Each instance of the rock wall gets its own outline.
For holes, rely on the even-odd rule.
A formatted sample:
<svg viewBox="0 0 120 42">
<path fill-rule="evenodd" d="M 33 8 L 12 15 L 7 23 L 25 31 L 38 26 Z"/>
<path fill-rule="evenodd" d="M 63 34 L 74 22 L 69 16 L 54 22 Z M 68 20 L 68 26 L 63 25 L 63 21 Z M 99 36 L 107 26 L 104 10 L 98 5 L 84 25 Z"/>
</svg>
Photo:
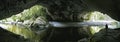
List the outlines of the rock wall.
<svg viewBox="0 0 120 42">
<path fill-rule="evenodd" d="M 81 14 L 81 12 L 84 12 L 82 11 L 87 10 L 88 12 L 89 8 L 91 10 L 96 10 L 101 12 L 106 13 L 112 17 L 113 18 L 117 20 L 120 20 L 118 19 L 120 15 L 119 16 L 120 7 L 119 9 L 120 5 L 119 1 L 120 2 L 119 0 L 10 0 L 12 1 L 6 0 L 1 0 L 0 3 L 0 12 L 1 10 L 0 15 L 1 19 L 4 18 L 11 16 L 12 14 L 16 14 L 24 10 L 25 9 L 30 7 L 34 5 L 35 4 L 39 3 L 44 6 L 47 7 L 47 8 L 50 14 L 51 12 L 52 16 L 52 17 L 50 15 L 51 19 L 50 17 L 49 20 L 62 21 L 66 20 L 67 21 L 77 21 L 77 14 Z M 55 17 L 57 18 L 51 18 L 54 17 Z"/>
</svg>

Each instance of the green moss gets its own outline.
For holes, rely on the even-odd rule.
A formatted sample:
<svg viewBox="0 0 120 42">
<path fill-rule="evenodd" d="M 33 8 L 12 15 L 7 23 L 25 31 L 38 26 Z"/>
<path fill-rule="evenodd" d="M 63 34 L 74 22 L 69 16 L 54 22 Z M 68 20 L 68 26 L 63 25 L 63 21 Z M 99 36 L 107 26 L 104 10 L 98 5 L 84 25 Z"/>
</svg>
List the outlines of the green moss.
<svg viewBox="0 0 120 42">
<path fill-rule="evenodd" d="M 83 20 L 86 21 L 111 21 L 113 23 L 112 27 L 116 27 L 116 25 L 115 25 L 117 21 L 113 19 L 107 15 L 97 11 L 95 11 L 91 12 L 85 13 L 87 14 L 82 17 L 84 17 Z M 98 31 L 102 29 L 106 27 L 102 26 L 92 26 L 90 27 L 89 27 L 92 35 L 93 35 L 98 32 L 100 32 Z"/>
<path fill-rule="evenodd" d="M 46 8 L 40 5 L 36 5 L 30 8 L 31 9 L 26 9 L 22 12 L 16 15 L 14 15 L 8 18 L 6 18 L 6 22 L 9 21 L 9 22 L 12 21 L 22 21 L 32 19 L 36 18 L 40 16 L 44 16 L 45 19 L 46 15 L 44 14 L 46 14 L 45 9 Z"/>
<path fill-rule="evenodd" d="M 27 20 L 31 21 L 31 22 L 36 20 L 38 17 L 42 19 L 42 21 L 48 21 L 46 20 L 46 16 L 45 13 L 46 15 L 45 7 L 44 7 L 40 5 L 33 5 L 35 6 L 30 7 L 32 8 L 26 9 L 22 12 L 16 15 L 14 15 L 8 18 L 1 20 L 3 22 L 23 22 L 23 23 Z M 28 25 L 22 26 L 23 25 L 14 24 L 16 25 L 12 24 L 0 24 L 0 27 L 3 27 L 5 29 L 18 35 L 20 35 L 27 39 L 30 39 L 31 42 L 40 42 L 41 38 L 44 37 L 45 33 L 46 32 L 42 32 L 42 34 L 37 34 L 30 29 Z M 29 24 L 29 23 L 28 22 L 28 24 Z"/>
</svg>

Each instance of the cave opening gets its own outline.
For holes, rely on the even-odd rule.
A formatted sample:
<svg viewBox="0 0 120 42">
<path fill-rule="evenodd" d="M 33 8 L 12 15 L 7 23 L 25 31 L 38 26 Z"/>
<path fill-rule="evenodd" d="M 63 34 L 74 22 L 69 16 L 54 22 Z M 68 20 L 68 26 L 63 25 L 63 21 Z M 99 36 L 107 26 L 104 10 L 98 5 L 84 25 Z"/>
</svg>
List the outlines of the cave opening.
<svg viewBox="0 0 120 42">
<path fill-rule="evenodd" d="M 105 0 L 99 1 L 101 0 L 95 0 L 91 1 L 87 0 L 46 0 L 11 0 L 13 1 L 6 0 L 2 1 L 0 1 L 0 21 L 0 42 L 119 42 L 120 32 L 119 33 L 120 28 L 119 15 L 119 1 L 107 0 L 103 1 Z M 106 3 L 107 2 L 109 3 Z"/>
</svg>

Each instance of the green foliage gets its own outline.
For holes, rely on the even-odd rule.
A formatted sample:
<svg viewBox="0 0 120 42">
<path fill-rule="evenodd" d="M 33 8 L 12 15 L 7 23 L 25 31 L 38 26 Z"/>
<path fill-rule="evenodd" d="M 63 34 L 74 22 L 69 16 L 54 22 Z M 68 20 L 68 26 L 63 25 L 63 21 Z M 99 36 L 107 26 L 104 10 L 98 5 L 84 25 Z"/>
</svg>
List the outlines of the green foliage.
<svg viewBox="0 0 120 42">
<path fill-rule="evenodd" d="M 114 24 L 110 26 L 116 27 L 116 25 L 115 24 L 119 21 L 117 21 L 113 19 L 107 15 L 97 11 L 94 11 L 92 12 L 85 13 L 87 14 L 83 16 L 83 21 L 108 21 L 109 23 L 109 21 L 113 23 Z M 92 35 L 93 35 L 98 32 L 102 29 L 106 28 L 103 26 L 92 26 L 90 27 L 89 27 Z"/>
<path fill-rule="evenodd" d="M 28 9 L 26 9 L 22 12 L 16 15 L 14 15 L 8 18 L 1 20 L 3 22 L 22 22 L 23 25 L 25 21 L 26 23 L 29 24 L 29 22 L 31 22 L 30 23 L 34 21 L 38 18 L 39 18 L 43 21 L 40 22 L 43 22 L 44 20 L 44 22 L 48 20 L 46 20 L 46 16 L 45 13 L 46 15 L 45 7 L 44 7 L 40 5 L 34 5 L 34 6 Z M 41 38 L 44 37 L 45 33 L 45 31 L 41 32 L 41 34 L 38 34 L 31 30 L 28 25 L 25 25 L 24 26 L 16 24 L 0 24 L 0 27 L 3 27 L 5 29 L 18 35 L 20 35 L 27 39 L 30 39 L 31 42 L 40 42 Z M 30 21 L 27 23 L 26 21 Z"/>
<path fill-rule="evenodd" d="M 7 21 L 11 22 L 12 21 L 13 22 L 14 21 L 18 22 L 16 21 L 22 21 L 32 19 L 34 19 L 40 16 L 43 16 L 45 19 L 46 15 L 45 17 L 46 12 L 45 11 L 45 7 L 38 5 L 36 5 L 30 8 L 31 9 L 26 9 L 22 12 L 16 15 L 14 15 L 8 18 L 1 20 L 7 22 Z"/>
</svg>

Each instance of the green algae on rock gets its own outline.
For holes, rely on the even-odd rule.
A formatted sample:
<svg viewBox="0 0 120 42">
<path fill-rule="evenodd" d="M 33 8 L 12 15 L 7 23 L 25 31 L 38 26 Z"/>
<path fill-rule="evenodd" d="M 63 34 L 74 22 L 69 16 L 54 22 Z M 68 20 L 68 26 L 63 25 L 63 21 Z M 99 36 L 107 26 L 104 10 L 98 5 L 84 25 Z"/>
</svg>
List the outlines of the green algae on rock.
<svg viewBox="0 0 120 42">
<path fill-rule="evenodd" d="M 47 13 L 45 11 L 46 8 L 40 5 L 34 5 L 33 7 L 30 8 L 30 9 L 26 9 L 22 12 L 16 15 L 14 15 L 10 17 L 5 19 L 2 19 L 1 22 L 5 23 L 4 22 L 16 22 L 17 23 L 17 22 L 21 22 L 22 25 L 19 25 L 19 24 L 0 24 L 0 27 L 1 27 L 11 32 L 12 32 L 18 35 L 23 36 L 25 39 L 29 39 L 30 40 L 30 42 L 40 42 L 41 40 L 45 36 L 46 32 L 45 30 L 44 31 L 43 30 L 41 32 L 39 32 L 39 34 L 36 33 L 36 32 L 34 32 L 33 30 L 31 30 L 31 27 L 30 27 L 33 22 L 35 24 L 36 23 L 36 19 L 39 18 L 38 20 L 41 20 L 39 22 L 44 22 L 42 24 L 44 25 L 44 24 L 46 24 L 46 21 L 48 21 L 46 20 L 46 15 L 45 14 Z M 37 21 L 38 22 L 38 21 Z M 34 28 L 33 29 L 34 29 Z"/>
</svg>

